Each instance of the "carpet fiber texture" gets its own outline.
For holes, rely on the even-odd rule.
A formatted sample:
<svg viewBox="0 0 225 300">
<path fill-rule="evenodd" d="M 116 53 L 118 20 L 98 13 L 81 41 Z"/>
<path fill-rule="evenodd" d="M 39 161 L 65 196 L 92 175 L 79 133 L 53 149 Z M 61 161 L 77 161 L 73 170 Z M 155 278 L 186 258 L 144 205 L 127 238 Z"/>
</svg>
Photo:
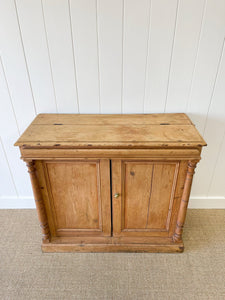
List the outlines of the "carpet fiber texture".
<svg viewBox="0 0 225 300">
<path fill-rule="evenodd" d="M 190 300 L 195 299 L 225 299 L 225 210 L 188 210 L 184 236 L 185 252 L 180 254 L 106 253 L 49 253 L 43 254 L 40 247 L 41 241 L 40 231 L 35 210 L 0 210 L 0 299 L 7 300 L 57 299 L 61 300 L 78 299 L 84 300 L 119 299 L 127 300 L 154 299 Z"/>
</svg>

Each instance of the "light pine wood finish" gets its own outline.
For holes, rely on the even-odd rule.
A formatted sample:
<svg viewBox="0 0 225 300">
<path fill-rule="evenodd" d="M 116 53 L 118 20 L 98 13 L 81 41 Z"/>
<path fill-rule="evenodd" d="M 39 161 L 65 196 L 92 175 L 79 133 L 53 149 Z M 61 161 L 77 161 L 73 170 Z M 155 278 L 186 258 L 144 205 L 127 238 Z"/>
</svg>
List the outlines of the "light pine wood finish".
<svg viewBox="0 0 225 300">
<path fill-rule="evenodd" d="M 47 161 L 42 164 L 45 172 L 46 183 L 48 185 L 51 213 L 54 217 L 55 222 L 54 227 L 57 236 L 67 236 L 75 234 L 82 235 L 92 234 L 93 235 L 111 235 L 111 228 L 109 220 L 110 220 L 110 180 L 109 176 L 110 172 L 108 159 L 102 162 L 98 160 L 94 161 L 82 161 Z"/>
<path fill-rule="evenodd" d="M 166 252 L 183 252 L 182 234 L 194 170 L 196 163 L 200 160 L 201 148 L 206 144 L 188 117 L 184 114 L 123 115 L 74 115 L 42 114 L 37 116 L 25 132 L 14 145 L 20 146 L 21 156 L 27 163 L 32 183 L 39 218 L 43 233 L 42 251 L 47 252 L 61 252 L 70 251 L 87 252 L 101 251 Z"/>
<path fill-rule="evenodd" d="M 33 191 L 34 195 L 35 202 L 37 210 L 39 220 L 41 229 L 42 229 L 42 239 L 43 243 L 48 243 L 50 238 L 50 234 L 48 221 L 44 204 L 40 188 L 36 174 L 36 170 L 35 165 L 33 161 L 27 161 L 28 173 L 29 173 Z"/>
<path fill-rule="evenodd" d="M 185 220 L 188 203 L 189 199 L 192 182 L 195 168 L 196 168 L 197 161 L 189 161 L 188 164 L 188 168 L 185 181 L 184 188 L 181 201 L 177 219 L 177 222 L 175 232 L 173 236 L 173 241 L 177 242 L 182 240 L 182 233 Z"/>
<path fill-rule="evenodd" d="M 44 146 L 42 147 L 97 148 L 129 148 L 134 147 L 138 148 L 149 147 L 171 147 L 169 146 L 180 147 L 189 146 L 193 147 L 206 145 L 204 141 L 188 117 L 184 114 L 171 114 L 167 114 L 145 115 L 123 115 L 122 119 L 120 115 L 65 115 L 61 114 L 57 115 L 41 114 L 35 119 L 15 144 L 17 146 L 22 146 L 26 148 Z"/>
</svg>

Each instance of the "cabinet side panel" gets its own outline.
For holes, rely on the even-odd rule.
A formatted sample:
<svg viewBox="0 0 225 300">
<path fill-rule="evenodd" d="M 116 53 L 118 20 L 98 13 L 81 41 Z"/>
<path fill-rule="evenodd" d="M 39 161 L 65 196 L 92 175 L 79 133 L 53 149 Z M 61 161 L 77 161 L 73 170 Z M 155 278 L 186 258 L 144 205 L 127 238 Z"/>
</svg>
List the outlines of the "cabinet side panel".
<svg viewBox="0 0 225 300">
<path fill-rule="evenodd" d="M 43 161 L 37 161 L 39 160 L 35 161 L 35 164 L 37 172 L 37 176 L 39 183 L 41 191 L 46 209 L 47 216 L 49 224 L 51 235 L 52 237 L 56 236 L 56 228 L 55 217 L 53 213 L 52 213 L 50 201 L 49 192 L 50 192 L 47 186 L 46 181 L 46 177 L 44 169 L 44 165 Z"/>
<path fill-rule="evenodd" d="M 101 215 L 100 211 L 101 207 L 99 204 L 100 198 L 99 167 L 99 163 L 95 162 L 46 162 L 48 177 L 50 183 L 53 202 L 52 205 L 54 209 L 56 217 L 57 229 L 101 229 Z"/>
</svg>

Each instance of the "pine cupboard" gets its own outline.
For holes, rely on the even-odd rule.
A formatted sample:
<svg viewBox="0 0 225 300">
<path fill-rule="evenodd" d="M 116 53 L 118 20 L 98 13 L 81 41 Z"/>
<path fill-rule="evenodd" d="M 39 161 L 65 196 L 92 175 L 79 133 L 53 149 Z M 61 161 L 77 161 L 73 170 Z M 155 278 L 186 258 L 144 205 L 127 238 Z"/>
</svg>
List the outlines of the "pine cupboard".
<svg viewBox="0 0 225 300">
<path fill-rule="evenodd" d="M 67 114 L 39 114 L 14 145 L 20 147 L 21 157 L 26 162 L 32 185 L 37 211 L 42 232 L 42 251 L 47 252 L 158 252 L 182 252 L 184 248 L 182 238 L 182 234 L 194 171 L 200 158 L 202 147 L 207 145 L 186 114 L 150 114 L 128 115 L 89 115 Z"/>
</svg>

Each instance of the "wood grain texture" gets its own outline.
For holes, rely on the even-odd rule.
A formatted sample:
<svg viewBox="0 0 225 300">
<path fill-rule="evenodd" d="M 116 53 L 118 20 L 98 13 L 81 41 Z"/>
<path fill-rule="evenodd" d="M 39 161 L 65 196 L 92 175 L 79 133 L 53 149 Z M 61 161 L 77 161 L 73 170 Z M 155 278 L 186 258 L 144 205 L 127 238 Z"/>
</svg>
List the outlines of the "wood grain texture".
<svg viewBox="0 0 225 300">
<path fill-rule="evenodd" d="M 154 116 L 150 115 L 143 118 L 147 124 L 141 125 L 142 116 L 126 116 L 124 123 L 122 115 L 108 117 L 93 115 L 91 123 L 85 115 L 83 125 L 81 116 L 77 120 L 76 115 L 70 116 L 61 115 L 57 116 L 60 123 L 51 123 L 57 119 L 55 115 L 50 115 L 51 124 L 48 119 L 48 115 L 40 115 L 29 127 L 16 144 L 20 144 L 21 140 L 32 138 L 33 146 L 21 144 L 20 148 L 23 160 L 27 161 L 45 242 L 50 242 L 51 246 L 47 248 L 44 243 L 42 247 L 44 252 L 53 251 L 64 252 L 68 251 L 87 252 L 109 251 L 114 252 L 124 251 L 133 252 L 183 252 L 182 233 L 191 186 L 194 168 L 200 157 L 202 147 L 205 143 L 189 119 L 183 114 L 175 114 L 175 120 L 171 121 L 171 115 L 164 114 Z M 134 149 L 133 142 L 144 145 L 142 140 L 155 146 L 148 149 Z M 100 148 L 86 149 L 86 146 L 93 143 L 90 137 L 94 138 Z M 183 136 L 192 142 L 192 148 L 182 140 Z M 165 123 L 156 123 L 163 118 L 175 124 Z M 84 143 L 77 146 L 75 141 L 78 137 Z M 57 138 L 59 134 L 65 139 L 63 143 Z M 170 144 L 170 149 L 165 149 L 165 144 Z M 130 119 L 133 125 L 127 125 Z M 70 146 L 65 149 L 65 142 Z M 115 145 L 124 147 L 117 149 Z M 125 145 L 122 139 L 127 139 Z M 113 119 L 119 124 L 114 124 Z M 183 126 L 183 121 L 188 123 Z M 176 124 L 179 119 L 180 124 Z"/>
<path fill-rule="evenodd" d="M 170 222 L 176 186 L 179 164 L 174 162 L 169 163 L 145 160 L 141 161 L 133 160 L 118 162 L 120 161 L 112 160 L 112 191 L 113 195 L 119 192 L 119 198 L 113 200 L 113 206 L 115 213 L 113 221 L 114 231 L 116 236 L 165 236 L 169 234 L 170 226 Z M 114 177 L 114 171 L 116 174 Z"/>
<path fill-rule="evenodd" d="M 42 198 L 42 194 L 40 188 L 36 174 L 36 172 L 35 163 L 32 161 L 27 161 L 28 172 L 30 176 L 31 183 L 32 185 L 35 202 L 39 220 L 41 229 L 42 231 L 42 239 L 43 243 L 49 243 L 50 241 L 50 233 L 48 221 L 47 217 L 46 212 L 45 206 Z"/>
<path fill-rule="evenodd" d="M 33 120 L 32 125 L 50 125 L 54 124 L 75 125 L 90 125 L 94 124 L 99 125 L 133 125 L 137 124 L 142 125 L 159 125 L 163 123 L 171 125 L 191 125 L 192 123 L 190 119 L 186 114 L 182 113 L 172 113 L 166 114 L 162 113 L 158 114 L 123 114 L 121 118 L 121 114 L 97 114 L 99 115 L 93 114 L 56 114 L 52 113 L 50 114 L 46 114 L 42 113 L 37 115 L 37 117 Z"/>
<path fill-rule="evenodd" d="M 190 161 L 189 160 L 188 165 L 187 173 L 185 181 L 184 186 L 182 197 L 180 204 L 176 226 L 175 232 L 173 236 L 173 241 L 176 242 L 181 241 L 182 239 L 182 233 L 185 220 L 188 203 L 190 194 L 191 188 L 194 172 L 197 162 L 198 161 Z"/>
<path fill-rule="evenodd" d="M 151 193 L 149 197 L 148 216 L 146 224 L 146 229 L 152 229 L 169 230 L 170 218 L 172 211 L 172 206 L 174 198 L 174 194 L 177 178 L 177 172 L 179 167 L 179 163 L 159 163 L 155 162 L 153 166 L 154 166 L 152 182 Z"/>
<path fill-rule="evenodd" d="M 59 236 L 89 235 L 90 234 L 95 235 L 103 234 L 108 235 L 111 233 L 110 218 L 110 205 L 109 162 L 105 160 L 100 164 L 99 160 L 97 161 L 63 161 L 57 162 L 49 161 L 44 163 L 45 173 L 50 200 L 50 214 L 53 215 L 55 226 L 55 233 Z"/>
<path fill-rule="evenodd" d="M 167 119 L 167 115 L 164 115 L 164 122 L 157 124 L 142 124 L 141 122 L 142 116 L 139 116 L 139 120 L 138 124 L 133 124 L 135 121 L 131 115 L 127 115 L 128 122 L 130 120 L 131 125 L 125 124 L 104 124 L 104 126 L 100 126 L 99 121 L 103 118 L 96 114 L 92 120 L 92 124 L 76 124 L 76 116 L 75 114 L 72 121 L 70 116 L 65 125 L 63 122 L 67 116 L 63 115 L 62 121 L 58 116 L 58 123 L 45 124 L 42 116 L 42 124 L 31 124 L 15 145 L 24 146 L 46 146 L 50 147 L 59 146 L 71 146 L 87 147 L 90 145 L 97 147 L 108 147 L 112 148 L 121 146 L 126 147 L 135 145 L 141 147 L 146 145 L 153 146 L 163 146 L 163 144 L 173 144 L 173 146 L 187 146 L 191 144 L 193 147 L 205 145 L 205 142 L 198 132 L 192 124 L 185 124 L 191 121 L 184 115 L 179 116 L 179 113 L 176 118 L 184 119 L 185 125 L 180 124 L 178 125 L 168 123 L 172 116 L 168 115 L 168 122 Z M 122 115 L 117 115 L 117 118 L 123 119 Z M 82 122 L 82 117 L 81 115 L 77 118 Z M 152 123 L 154 119 L 158 116 L 152 117 Z M 158 117 L 161 120 L 160 114 Z M 47 119 L 48 115 L 44 117 Z"/>
<path fill-rule="evenodd" d="M 53 201 L 53 205 L 55 212 L 57 223 L 57 230 L 70 229 L 101 229 L 101 211 L 99 211 L 99 198 L 100 188 L 98 163 L 94 162 L 47 162 L 46 165 L 52 193 Z"/>
<path fill-rule="evenodd" d="M 149 158 L 150 156 L 152 160 L 175 160 L 188 159 L 188 160 L 200 158 L 201 150 L 201 146 L 194 150 L 190 144 L 190 148 L 184 149 L 175 149 L 171 148 L 167 149 L 166 148 L 160 149 L 144 149 L 136 148 L 134 149 L 130 147 L 127 149 L 72 149 L 63 148 L 53 149 L 55 148 L 50 149 L 44 148 L 45 149 L 27 148 L 20 147 L 21 154 L 23 159 L 26 158 L 42 159 L 44 160 L 49 159 L 53 159 L 55 160 L 63 158 L 65 159 L 69 159 L 74 157 L 83 159 L 83 157 L 90 158 L 128 158 L 128 157 L 132 158 L 137 157 L 140 159 Z"/>
<path fill-rule="evenodd" d="M 143 229 L 147 228 L 149 208 L 152 194 L 153 184 L 153 177 L 155 165 L 151 163 L 145 162 L 124 162 L 122 167 L 123 169 L 122 187 L 123 185 L 122 196 L 123 205 L 122 214 L 122 220 L 124 221 L 122 225 L 122 229 L 127 229 L 131 231 L 133 229 Z"/>
<path fill-rule="evenodd" d="M 113 245 L 105 244 L 84 244 L 86 245 L 80 244 L 49 244 L 49 246 L 46 245 L 48 244 L 43 244 L 42 247 L 42 251 L 45 252 L 49 253 L 54 252 L 126 252 L 149 253 L 166 253 L 183 252 L 184 248 L 183 243 L 177 244 L 169 244 L 171 243 L 166 244 L 166 243 L 161 245 L 157 244 L 150 244 L 150 243 L 145 245 L 141 244 L 127 244 L 121 245 L 111 244 Z"/>
</svg>

